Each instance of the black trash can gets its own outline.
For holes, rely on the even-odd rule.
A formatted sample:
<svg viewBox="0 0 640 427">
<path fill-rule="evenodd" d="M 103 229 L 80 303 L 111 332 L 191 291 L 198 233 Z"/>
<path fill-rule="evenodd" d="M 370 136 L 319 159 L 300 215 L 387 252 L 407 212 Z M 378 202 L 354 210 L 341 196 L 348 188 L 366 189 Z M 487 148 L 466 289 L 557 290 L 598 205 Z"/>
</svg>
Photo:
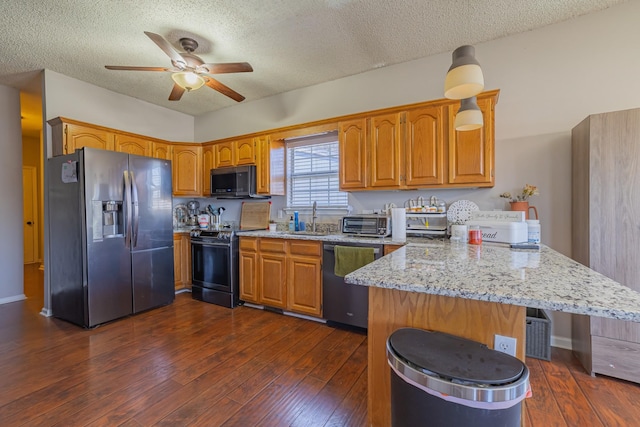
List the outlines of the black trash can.
<svg viewBox="0 0 640 427">
<path fill-rule="evenodd" d="M 392 333 L 387 341 L 387 356 L 391 369 L 391 407 L 393 427 L 416 426 L 442 427 L 447 426 L 502 427 L 519 427 L 521 423 L 521 405 L 529 390 L 529 372 L 525 364 L 516 358 L 491 349 L 480 343 L 448 334 L 411 328 L 403 328 Z"/>
</svg>

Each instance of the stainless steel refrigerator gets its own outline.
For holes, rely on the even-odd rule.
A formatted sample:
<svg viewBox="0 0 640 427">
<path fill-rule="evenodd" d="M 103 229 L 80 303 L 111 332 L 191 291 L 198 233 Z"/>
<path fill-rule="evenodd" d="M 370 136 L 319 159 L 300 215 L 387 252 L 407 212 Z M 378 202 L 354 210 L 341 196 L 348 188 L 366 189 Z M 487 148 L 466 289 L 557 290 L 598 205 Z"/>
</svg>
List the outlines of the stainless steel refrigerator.
<svg viewBox="0 0 640 427">
<path fill-rule="evenodd" d="M 54 316 L 88 328 L 119 318 L 173 302 L 174 295 L 171 162 L 165 160 L 89 148 L 84 148 L 68 155 L 48 159 L 49 203 L 50 231 L 49 236 L 50 254 L 48 267 L 50 272 L 51 309 Z"/>
</svg>

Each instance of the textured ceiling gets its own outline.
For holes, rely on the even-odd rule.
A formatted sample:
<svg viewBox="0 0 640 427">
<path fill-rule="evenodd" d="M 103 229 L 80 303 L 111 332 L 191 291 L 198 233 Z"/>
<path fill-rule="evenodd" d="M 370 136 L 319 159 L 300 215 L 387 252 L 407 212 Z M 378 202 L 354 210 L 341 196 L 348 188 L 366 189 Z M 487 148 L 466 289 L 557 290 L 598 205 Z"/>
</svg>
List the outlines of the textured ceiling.
<svg viewBox="0 0 640 427">
<path fill-rule="evenodd" d="M 253 73 L 217 75 L 218 80 L 247 97 L 245 102 L 367 71 L 376 68 L 450 51 L 463 44 L 475 44 L 565 20 L 623 2 L 619 0 L 318 0 L 191 0 L 187 2 L 172 0 L 2 0 L 0 9 L 0 84 L 21 87 L 36 70 L 48 69 L 114 91 L 195 116 L 233 105 L 234 101 L 206 87 L 184 95 L 180 101 L 167 101 L 173 83 L 169 72 L 107 71 L 103 65 L 123 65 L 171 67 L 169 57 L 145 35 L 144 30 L 160 34 L 180 50 L 178 39 L 187 36 L 193 38 L 201 45 L 195 52 L 206 62 L 248 62 L 255 68 Z"/>
</svg>

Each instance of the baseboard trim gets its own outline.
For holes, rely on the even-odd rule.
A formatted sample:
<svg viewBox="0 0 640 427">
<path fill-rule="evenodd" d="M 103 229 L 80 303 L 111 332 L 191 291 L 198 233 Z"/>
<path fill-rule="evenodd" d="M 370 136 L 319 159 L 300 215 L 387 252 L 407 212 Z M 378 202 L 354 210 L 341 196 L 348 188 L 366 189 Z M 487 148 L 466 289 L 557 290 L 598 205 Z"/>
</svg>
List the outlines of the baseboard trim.
<svg viewBox="0 0 640 427">
<path fill-rule="evenodd" d="M 43 307 L 40 312 L 40 316 L 41 315 L 45 317 L 52 317 L 52 310 L 45 307 Z"/>
<path fill-rule="evenodd" d="M 572 350 L 572 343 L 571 339 L 566 337 L 562 337 L 552 336 L 551 339 L 551 346 L 553 347 L 564 348 L 562 349 Z"/>
<path fill-rule="evenodd" d="M 296 313 L 285 311 L 283 311 L 283 314 L 294 317 L 317 322 L 326 324 L 327 322 L 325 319 L 319 318 L 314 317 L 307 315 Z"/>
<path fill-rule="evenodd" d="M 26 299 L 26 297 L 24 294 L 20 294 L 20 295 L 11 296 L 11 297 L 0 298 L 0 305 L 14 302 L 21 301 Z"/>
</svg>

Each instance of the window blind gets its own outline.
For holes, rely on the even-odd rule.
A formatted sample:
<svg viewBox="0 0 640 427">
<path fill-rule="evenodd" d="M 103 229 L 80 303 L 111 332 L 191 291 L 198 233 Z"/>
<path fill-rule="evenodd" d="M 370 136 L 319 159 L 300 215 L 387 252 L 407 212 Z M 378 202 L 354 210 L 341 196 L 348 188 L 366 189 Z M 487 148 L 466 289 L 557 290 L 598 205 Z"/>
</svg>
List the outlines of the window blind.
<svg viewBox="0 0 640 427">
<path fill-rule="evenodd" d="M 348 206 L 348 196 L 346 192 L 339 191 L 339 151 L 337 134 L 325 134 L 316 136 L 307 137 L 296 140 L 287 141 L 287 208 L 298 208 L 311 207 L 314 201 L 321 207 L 341 208 Z"/>
</svg>

